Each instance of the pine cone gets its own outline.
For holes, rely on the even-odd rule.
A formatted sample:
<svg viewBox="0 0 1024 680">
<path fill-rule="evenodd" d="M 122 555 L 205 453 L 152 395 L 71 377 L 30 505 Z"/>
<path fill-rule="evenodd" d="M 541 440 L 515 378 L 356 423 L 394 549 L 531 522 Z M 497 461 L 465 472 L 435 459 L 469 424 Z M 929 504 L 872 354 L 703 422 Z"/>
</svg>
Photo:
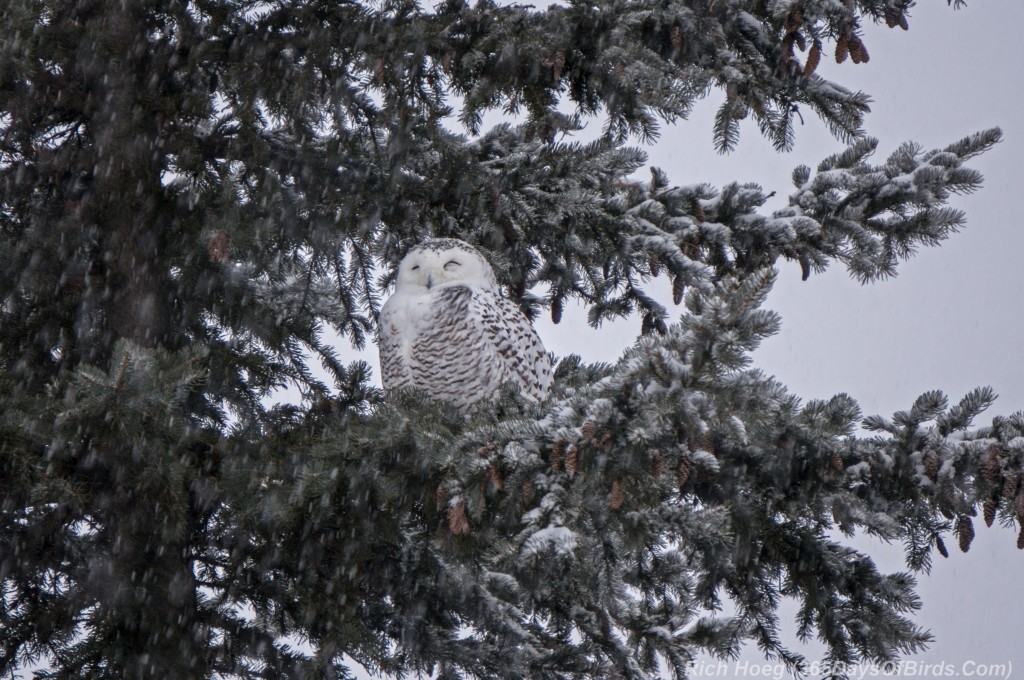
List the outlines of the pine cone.
<svg viewBox="0 0 1024 680">
<path fill-rule="evenodd" d="M 622 62 L 617 62 L 614 67 L 614 73 L 616 77 L 620 79 L 624 77 L 625 67 Z"/>
<path fill-rule="evenodd" d="M 654 332 L 655 328 L 654 319 L 650 314 L 643 315 L 641 326 L 641 335 L 644 336 L 650 335 Z"/>
<path fill-rule="evenodd" d="M 844 62 L 849 54 L 850 45 L 848 36 L 845 32 L 837 41 L 835 52 L 835 60 L 838 65 Z"/>
<path fill-rule="evenodd" d="M 616 510 L 620 509 L 624 503 L 625 497 L 620 481 L 616 478 L 612 483 L 610 499 L 610 505 L 611 509 Z"/>
<path fill-rule="evenodd" d="M 534 489 L 532 483 L 528 480 L 523 482 L 521 489 L 523 504 L 529 506 L 532 502 L 534 498 Z"/>
<path fill-rule="evenodd" d="M 698 437 L 695 443 L 698 450 L 708 451 L 706 452 L 714 453 L 714 445 L 713 436 L 709 428 L 698 434 Z"/>
<path fill-rule="evenodd" d="M 834 452 L 831 455 L 830 463 L 833 470 L 836 472 L 842 473 L 844 471 L 845 467 L 841 457 L 838 453 Z"/>
<path fill-rule="evenodd" d="M 933 450 L 927 450 L 923 457 L 924 470 L 926 475 L 933 483 L 938 480 L 939 462 L 937 453 Z"/>
<path fill-rule="evenodd" d="M 1022 525 L 1018 536 L 1017 543 L 1017 548 L 1020 550 L 1024 550 L 1024 525 Z"/>
<path fill-rule="evenodd" d="M 887 6 L 884 11 L 885 20 L 888 27 L 892 28 L 898 26 L 904 30 L 908 30 L 909 26 L 905 15 L 902 10 L 892 6 Z"/>
<path fill-rule="evenodd" d="M 664 472 L 666 461 L 665 457 L 662 453 L 658 452 L 655 456 L 653 463 L 652 475 L 656 479 L 660 479 L 660 478 Z"/>
<path fill-rule="evenodd" d="M 563 300 L 561 297 L 557 297 L 552 300 L 551 307 L 551 319 L 553 324 L 559 324 L 562 318 L 563 310 Z"/>
<path fill-rule="evenodd" d="M 571 443 L 566 447 L 565 458 L 565 469 L 570 478 L 574 477 L 578 469 L 578 449 L 576 445 Z"/>
<path fill-rule="evenodd" d="M 957 531 L 960 551 L 965 553 L 969 551 L 970 546 L 975 536 L 975 532 L 972 519 L 966 516 L 960 518 L 957 524 Z"/>
<path fill-rule="evenodd" d="M 566 61 L 566 54 L 564 50 L 560 49 L 556 51 L 553 66 L 553 77 L 556 81 L 560 80 L 563 72 Z"/>
<path fill-rule="evenodd" d="M 439 512 L 447 505 L 448 494 L 444 484 L 442 483 L 435 488 L 435 501 L 437 509 Z"/>
<path fill-rule="evenodd" d="M 661 264 L 659 259 L 656 254 L 652 254 L 649 258 L 649 262 L 650 272 L 652 277 L 656 277 L 660 274 L 661 268 Z"/>
<path fill-rule="evenodd" d="M 936 547 L 938 551 L 944 558 L 949 558 L 949 553 L 940 535 L 935 535 L 935 541 Z"/>
<path fill-rule="evenodd" d="M 593 419 L 588 419 L 581 427 L 580 433 L 582 441 L 589 441 L 593 439 L 597 432 L 598 424 Z"/>
<path fill-rule="evenodd" d="M 849 53 L 854 64 L 866 63 L 870 61 L 870 56 L 860 37 L 854 34 L 849 41 Z"/>
<path fill-rule="evenodd" d="M 993 525 L 999 505 L 999 498 L 994 496 L 986 499 L 983 505 L 983 515 L 986 526 L 990 527 Z"/>
<path fill-rule="evenodd" d="M 1015 499 L 1014 509 L 1018 518 L 1021 522 L 1024 522 L 1024 489 L 1020 489 Z"/>
<path fill-rule="evenodd" d="M 703 208 L 698 199 L 693 199 L 692 203 L 691 214 L 700 222 L 705 222 L 707 219 L 706 213 L 704 212 Z"/>
<path fill-rule="evenodd" d="M 842 522 L 840 501 L 835 500 L 832 505 L 831 510 L 833 521 L 836 527 L 841 526 Z"/>
<path fill-rule="evenodd" d="M 454 53 L 448 52 L 443 56 L 441 65 L 443 70 L 446 74 L 450 74 L 451 70 L 451 66 Z"/>
<path fill-rule="evenodd" d="M 454 535 L 461 536 L 469 535 L 470 529 L 470 525 L 465 510 L 465 502 L 460 500 L 459 502 L 448 507 L 448 517 L 449 529 Z"/>
<path fill-rule="evenodd" d="M 681 276 L 677 276 L 673 279 L 672 286 L 672 297 L 674 305 L 679 305 L 682 301 L 685 285 Z"/>
<path fill-rule="evenodd" d="M 692 469 L 692 459 L 688 453 L 682 455 L 680 458 L 677 470 L 677 484 L 681 490 L 687 483 L 691 475 Z"/>
<path fill-rule="evenodd" d="M 952 483 L 947 483 L 942 488 L 942 496 L 944 501 L 951 506 L 957 505 L 958 497 L 955 489 Z"/>
<path fill-rule="evenodd" d="M 1014 503 L 1017 495 L 1017 491 L 1019 476 L 1015 473 L 1008 473 L 1003 478 L 1001 493 L 1003 500 L 1010 504 Z"/>
<path fill-rule="evenodd" d="M 1000 484 L 1002 473 L 1001 450 L 995 445 L 989 447 L 985 455 L 980 462 L 979 469 L 982 477 L 989 486 L 996 487 Z"/>
<path fill-rule="evenodd" d="M 377 85 L 383 84 L 385 75 L 385 65 L 383 59 L 377 59 L 374 66 L 374 79 Z"/>
<path fill-rule="evenodd" d="M 815 39 L 807 58 L 807 59 L 803 72 L 804 77 L 810 77 L 816 70 L 820 62 L 822 49 L 822 45 L 820 41 Z"/>
<path fill-rule="evenodd" d="M 558 471 L 564 458 L 566 447 L 566 442 L 559 440 L 555 444 L 552 450 L 550 458 L 551 467 L 552 471 Z"/>
<path fill-rule="evenodd" d="M 672 27 L 671 36 L 671 45 L 674 51 L 678 53 L 682 49 L 683 37 L 682 30 L 680 26 L 677 25 Z"/>
<path fill-rule="evenodd" d="M 491 465 L 490 471 L 491 481 L 497 491 L 500 492 L 504 489 L 504 479 L 500 469 L 497 465 Z"/>
</svg>

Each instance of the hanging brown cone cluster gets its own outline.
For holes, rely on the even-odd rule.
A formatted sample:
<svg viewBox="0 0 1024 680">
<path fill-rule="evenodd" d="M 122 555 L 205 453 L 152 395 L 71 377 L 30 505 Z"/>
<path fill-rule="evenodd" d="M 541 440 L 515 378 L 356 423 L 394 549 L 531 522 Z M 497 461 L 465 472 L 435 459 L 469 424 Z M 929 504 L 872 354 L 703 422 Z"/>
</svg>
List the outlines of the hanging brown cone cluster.
<svg viewBox="0 0 1024 680">
<path fill-rule="evenodd" d="M 1024 488 L 1019 489 L 1014 502 L 1014 510 L 1020 522 L 1024 523 Z"/>
<path fill-rule="evenodd" d="M 585 421 L 580 430 L 581 440 L 585 442 L 593 440 L 597 432 L 598 426 L 597 421 L 592 420 Z"/>
<path fill-rule="evenodd" d="M 566 445 L 564 441 L 559 440 L 555 443 L 550 456 L 551 471 L 557 472 L 560 468 L 565 455 Z"/>
<path fill-rule="evenodd" d="M 965 553 L 969 551 L 970 546 L 974 539 L 975 535 L 975 531 L 973 525 L 973 520 L 969 517 L 960 517 L 956 526 L 960 551 Z"/>
<path fill-rule="evenodd" d="M 927 450 L 923 457 L 923 463 L 925 474 L 933 483 L 937 481 L 939 468 L 939 461 L 937 453 L 933 450 Z"/>
<path fill-rule="evenodd" d="M 1022 525 L 1017 539 L 1017 548 L 1020 550 L 1024 550 L 1024 525 Z"/>
<path fill-rule="evenodd" d="M 660 335 L 664 335 L 667 334 L 668 328 L 664 320 L 659 318 L 652 314 L 645 314 L 642 320 L 641 331 L 641 335 L 649 335 L 656 332 Z"/>
<path fill-rule="evenodd" d="M 687 483 L 691 475 L 692 469 L 692 458 L 689 453 L 684 453 L 680 458 L 677 469 L 677 484 L 681 490 Z"/>
<path fill-rule="evenodd" d="M 443 56 L 441 64 L 443 71 L 447 74 L 451 74 L 451 68 L 453 57 L 453 53 L 449 52 Z"/>
<path fill-rule="evenodd" d="M 836 63 L 840 64 L 846 61 L 849 56 L 854 64 L 866 63 L 870 61 L 870 56 L 861 38 L 855 31 L 854 25 L 851 23 L 845 27 L 837 39 L 835 54 Z"/>
<path fill-rule="evenodd" d="M 887 25 L 890 29 L 898 26 L 905 31 L 909 29 L 908 21 L 903 9 L 902 9 L 889 5 L 884 9 L 884 17 Z"/>
<path fill-rule="evenodd" d="M 384 83 L 385 75 L 385 64 L 383 59 L 377 59 L 374 65 L 374 80 L 376 84 L 380 85 Z"/>
<path fill-rule="evenodd" d="M 435 490 L 435 499 L 436 507 L 439 512 L 444 509 L 447 503 L 448 497 L 447 489 L 443 483 L 440 483 Z"/>
<path fill-rule="evenodd" d="M 784 25 L 784 32 L 780 44 L 780 53 L 777 70 L 777 76 L 785 79 L 800 76 L 808 77 L 814 73 L 820 63 L 822 46 L 820 40 L 814 38 L 805 64 L 801 65 L 795 55 L 794 46 L 802 52 L 807 50 L 808 38 L 802 30 L 804 23 L 804 16 L 801 7 L 797 6 L 787 15 Z"/>
<path fill-rule="evenodd" d="M 466 514 L 464 501 L 461 500 L 448 507 L 448 522 L 451 533 L 458 536 L 464 536 L 469 534 L 470 530 L 469 520 Z"/>
<path fill-rule="evenodd" d="M 990 527 L 993 525 L 999 505 L 999 499 L 996 497 L 988 497 L 983 504 L 983 516 L 986 526 Z"/>
<path fill-rule="evenodd" d="M 570 478 L 574 477 L 578 470 L 578 448 L 575 444 L 569 443 L 566 448 L 564 465 L 566 473 L 568 474 Z"/>
<path fill-rule="evenodd" d="M 861 38 L 855 34 L 852 34 L 849 40 L 849 52 L 851 60 L 854 64 L 866 63 L 870 61 L 870 56 Z"/>
<path fill-rule="evenodd" d="M 936 548 L 941 555 L 945 558 L 949 558 L 949 554 L 944 542 L 940 536 L 936 534 L 935 539 Z"/>
<path fill-rule="evenodd" d="M 619 479 L 615 479 L 612 483 L 610 498 L 610 509 L 617 510 L 621 508 L 625 499 L 625 495 L 620 482 Z"/>
<path fill-rule="evenodd" d="M 831 512 L 834 525 L 838 527 L 842 524 L 841 509 L 840 500 L 835 500 L 831 507 Z"/>
</svg>

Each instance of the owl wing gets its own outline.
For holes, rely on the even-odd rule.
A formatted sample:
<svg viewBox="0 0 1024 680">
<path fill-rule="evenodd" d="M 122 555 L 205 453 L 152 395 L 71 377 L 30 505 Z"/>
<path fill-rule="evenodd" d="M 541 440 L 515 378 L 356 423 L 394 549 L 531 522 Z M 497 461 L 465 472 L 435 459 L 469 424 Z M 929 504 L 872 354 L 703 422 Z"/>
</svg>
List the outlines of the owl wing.
<svg viewBox="0 0 1024 680">
<path fill-rule="evenodd" d="M 529 321 L 514 304 L 492 291 L 461 286 L 450 286 L 438 290 L 432 308 L 434 317 L 428 331 L 421 333 L 413 347 L 413 373 L 421 369 L 425 380 L 430 376 L 444 376 L 442 383 L 431 386 L 437 397 L 464 406 L 493 395 L 503 382 L 511 380 L 518 385 L 523 395 L 532 401 L 539 401 L 546 396 L 551 380 L 550 361 Z"/>
<path fill-rule="evenodd" d="M 403 332 L 410 332 L 402 324 L 401 314 L 397 312 L 394 305 L 389 305 L 390 299 L 383 307 L 380 314 L 378 328 L 378 348 L 381 370 L 382 385 L 387 389 L 404 388 L 413 386 L 413 377 L 408 364 L 401 351 Z"/>
<path fill-rule="evenodd" d="M 514 380 L 518 385 L 522 394 L 531 401 L 541 401 L 547 396 L 552 378 L 552 368 L 550 359 L 529 319 L 511 300 L 489 291 L 480 291 L 474 297 L 482 308 L 492 308 L 496 321 L 488 327 L 497 328 L 492 340 L 506 367 L 506 380 Z"/>
</svg>

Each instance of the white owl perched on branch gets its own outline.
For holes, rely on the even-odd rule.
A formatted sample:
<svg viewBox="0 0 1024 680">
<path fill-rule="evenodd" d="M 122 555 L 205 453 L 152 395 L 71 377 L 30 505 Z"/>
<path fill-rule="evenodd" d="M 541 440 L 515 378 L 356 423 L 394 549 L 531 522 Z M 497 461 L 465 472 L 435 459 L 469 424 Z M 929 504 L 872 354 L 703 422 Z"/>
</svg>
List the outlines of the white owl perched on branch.
<svg viewBox="0 0 1024 680">
<path fill-rule="evenodd" d="M 522 395 L 531 401 L 540 401 L 547 395 L 551 381 L 551 362 L 539 338 L 527 318 L 515 304 L 501 295 L 492 268 L 477 249 L 459 239 L 436 239 L 415 246 L 400 263 L 394 293 L 385 303 L 380 314 L 379 349 L 384 387 L 388 389 L 413 387 L 425 390 L 435 398 L 455 404 L 463 411 L 482 399 L 493 397 L 504 382 L 511 381 L 519 386 Z"/>
</svg>

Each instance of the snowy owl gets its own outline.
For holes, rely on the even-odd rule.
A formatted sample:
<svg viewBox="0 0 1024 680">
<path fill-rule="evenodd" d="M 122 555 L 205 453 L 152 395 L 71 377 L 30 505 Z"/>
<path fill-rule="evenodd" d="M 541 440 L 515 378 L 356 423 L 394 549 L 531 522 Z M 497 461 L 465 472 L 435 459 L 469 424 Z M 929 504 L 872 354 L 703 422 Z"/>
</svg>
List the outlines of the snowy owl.
<svg viewBox="0 0 1024 680">
<path fill-rule="evenodd" d="M 551 362 L 530 322 L 515 304 L 501 295 L 493 270 L 477 249 L 461 240 L 437 238 L 415 246 L 400 262 L 394 294 L 385 302 L 380 315 L 379 346 L 383 384 L 387 389 L 413 387 L 427 390 L 434 398 L 452 403 L 464 410 L 479 400 L 494 396 L 503 382 L 512 381 L 519 387 L 522 395 L 532 401 L 540 401 L 547 395 L 551 381 Z"/>
</svg>

